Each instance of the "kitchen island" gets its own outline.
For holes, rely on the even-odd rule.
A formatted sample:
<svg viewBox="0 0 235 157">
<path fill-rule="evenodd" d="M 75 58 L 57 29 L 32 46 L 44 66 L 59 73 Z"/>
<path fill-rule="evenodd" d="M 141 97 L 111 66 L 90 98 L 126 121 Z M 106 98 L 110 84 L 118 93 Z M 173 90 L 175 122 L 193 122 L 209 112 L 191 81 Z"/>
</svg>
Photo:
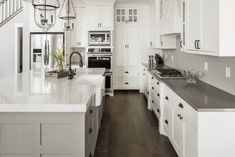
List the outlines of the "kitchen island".
<svg viewBox="0 0 235 157">
<path fill-rule="evenodd" d="M 68 80 L 68 78 L 60 79 L 45 77 L 44 72 L 39 72 L 31 71 L 25 72 L 14 77 L 5 78 L 0 80 L 0 156 L 7 157 L 84 157 L 93 156 L 94 152 L 102 115 L 102 106 L 104 102 L 103 98 L 104 94 L 104 85 L 105 79 L 104 77 L 105 69 L 87 69 L 83 68 L 77 70 L 77 74 L 73 80 Z"/>
</svg>

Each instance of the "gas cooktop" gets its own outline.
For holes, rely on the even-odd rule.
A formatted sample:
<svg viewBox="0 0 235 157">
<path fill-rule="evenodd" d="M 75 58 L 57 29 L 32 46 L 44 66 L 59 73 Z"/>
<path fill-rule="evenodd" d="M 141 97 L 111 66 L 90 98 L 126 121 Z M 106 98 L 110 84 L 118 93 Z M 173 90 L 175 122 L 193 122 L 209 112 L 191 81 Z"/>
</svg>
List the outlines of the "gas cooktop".
<svg viewBox="0 0 235 157">
<path fill-rule="evenodd" d="M 184 77 L 181 72 L 175 69 L 156 69 L 158 70 L 153 70 L 153 73 L 160 77 L 161 78 L 184 78 Z"/>
</svg>

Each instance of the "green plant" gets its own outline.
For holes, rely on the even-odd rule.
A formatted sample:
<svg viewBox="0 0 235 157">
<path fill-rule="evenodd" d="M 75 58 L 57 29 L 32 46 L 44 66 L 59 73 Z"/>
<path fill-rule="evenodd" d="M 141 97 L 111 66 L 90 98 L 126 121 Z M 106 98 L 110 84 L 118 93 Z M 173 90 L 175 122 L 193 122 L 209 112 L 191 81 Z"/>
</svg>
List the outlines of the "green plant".
<svg viewBox="0 0 235 157">
<path fill-rule="evenodd" d="M 65 71 L 64 70 L 65 55 L 64 48 L 60 48 L 62 49 L 56 49 L 52 51 L 52 56 L 55 60 L 56 61 L 59 72 Z"/>
</svg>

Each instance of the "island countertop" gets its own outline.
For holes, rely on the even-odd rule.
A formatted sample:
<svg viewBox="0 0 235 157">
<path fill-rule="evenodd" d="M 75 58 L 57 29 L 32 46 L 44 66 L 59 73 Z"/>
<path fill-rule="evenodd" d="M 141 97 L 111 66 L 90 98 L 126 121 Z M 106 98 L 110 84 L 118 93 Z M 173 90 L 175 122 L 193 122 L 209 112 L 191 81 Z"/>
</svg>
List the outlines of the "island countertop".
<svg viewBox="0 0 235 157">
<path fill-rule="evenodd" d="M 18 75 L 0 79 L 0 112 L 85 112 L 89 106 L 87 106 L 95 94 L 97 87 L 96 89 L 97 82 L 99 86 L 101 86 L 98 77 L 102 78 L 105 72 L 105 68 L 82 68 L 77 70 L 77 74 L 73 80 L 68 80 L 67 77 L 60 79 L 49 77 L 45 77 L 44 72 L 38 71 L 27 71 L 23 73 Z M 89 77 L 97 77 L 93 79 L 83 80 Z M 94 82 L 90 81 L 97 80 Z"/>
<path fill-rule="evenodd" d="M 200 112 L 211 112 L 213 111 L 222 112 L 226 111 L 231 112 L 235 112 L 235 96 L 213 86 L 201 81 L 199 81 L 195 84 L 188 83 L 185 79 L 162 79 L 153 73 L 152 74 L 152 70 L 148 68 L 148 64 L 143 64 L 149 71 L 154 77 L 164 83 L 176 93 L 190 105 L 196 110 Z M 172 68 L 166 65 L 161 65 L 155 68 L 153 69 L 157 69 Z"/>
</svg>

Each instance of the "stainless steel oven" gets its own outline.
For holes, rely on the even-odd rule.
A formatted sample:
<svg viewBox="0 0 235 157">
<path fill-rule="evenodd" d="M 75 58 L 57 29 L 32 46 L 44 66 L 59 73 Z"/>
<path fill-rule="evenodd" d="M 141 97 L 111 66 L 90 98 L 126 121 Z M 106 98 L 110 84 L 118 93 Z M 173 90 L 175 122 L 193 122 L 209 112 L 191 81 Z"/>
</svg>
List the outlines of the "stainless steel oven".
<svg viewBox="0 0 235 157">
<path fill-rule="evenodd" d="M 88 34 L 88 46 L 111 46 L 112 44 L 111 45 L 112 40 L 111 35 L 111 31 L 89 31 Z"/>
<path fill-rule="evenodd" d="M 87 65 L 88 68 L 105 68 L 106 70 L 106 72 L 112 72 L 112 55 L 106 54 L 88 54 Z"/>
</svg>

